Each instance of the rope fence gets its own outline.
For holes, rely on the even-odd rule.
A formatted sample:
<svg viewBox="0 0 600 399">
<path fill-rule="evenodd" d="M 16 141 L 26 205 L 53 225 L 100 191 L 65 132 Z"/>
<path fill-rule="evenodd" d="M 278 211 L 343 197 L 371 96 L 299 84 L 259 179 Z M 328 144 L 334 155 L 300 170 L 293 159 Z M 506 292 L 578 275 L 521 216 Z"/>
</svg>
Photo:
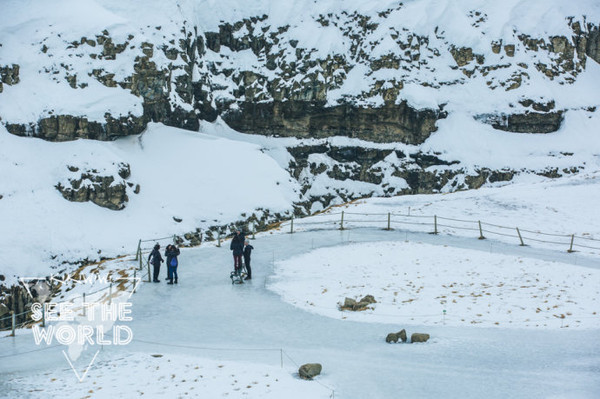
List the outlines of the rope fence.
<svg viewBox="0 0 600 399">
<path fill-rule="evenodd" d="M 570 253 L 583 249 L 595 251 L 600 251 L 600 239 L 584 235 L 551 233 L 500 225 L 477 220 L 468 220 L 435 215 L 414 215 L 390 212 L 386 213 L 363 213 L 340 211 L 342 212 L 325 213 L 298 219 L 293 218 L 280 224 L 281 229 L 289 228 L 289 233 L 301 231 L 336 229 L 343 230 L 361 228 L 381 228 L 385 230 L 391 230 L 405 226 L 411 226 L 410 231 L 438 234 L 442 233 L 452 235 L 458 231 L 475 232 L 478 239 L 482 240 L 487 238 L 485 234 L 512 239 L 505 241 L 518 243 L 521 247 L 539 243 L 560 246 Z M 316 217 L 328 220 L 314 220 Z"/>
</svg>

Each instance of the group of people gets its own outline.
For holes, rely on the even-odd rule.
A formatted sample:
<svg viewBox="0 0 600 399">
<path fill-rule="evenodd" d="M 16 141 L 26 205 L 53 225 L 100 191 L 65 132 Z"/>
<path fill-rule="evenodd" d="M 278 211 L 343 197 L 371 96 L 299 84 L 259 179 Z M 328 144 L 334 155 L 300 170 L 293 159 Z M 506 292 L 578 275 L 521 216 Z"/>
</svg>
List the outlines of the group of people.
<svg viewBox="0 0 600 399">
<path fill-rule="evenodd" d="M 250 263 L 251 259 L 251 253 L 254 248 L 249 243 L 245 238 L 244 234 L 238 229 L 236 229 L 235 234 L 231 241 L 230 248 L 233 252 L 234 264 L 234 269 L 236 273 L 240 272 L 242 268 L 242 256 L 244 259 L 244 263 L 246 267 L 247 273 L 245 280 L 250 280 L 252 275 Z"/>
<path fill-rule="evenodd" d="M 235 234 L 231 241 L 230 248 L 233 252 L 234 264 L 234 269 L 238 274 L 242 269 L 244 263 L 247 273 L 245 280 L 250 280 L 252 277 L 251 264 L 251 253 L 254 248 L 245 238 L 244 234 L 237 228 Z M 178 279 L 177 269 L 178 265 L 178 258 L 180 251 L 176 245 L 170 244 L 166 247 L 164 254 L 166 258 L 167 272 L 167 284 L 178 284 Z M 165 261 L 161 255 L 160 250 L 160 246 L 157 242 L 148 257 L 148 262 L 153 265 L 153 282 L 160 282 L 159 275 L 161 263 Z M 242 265 L 242 256 L 244 262 Z"/>
<path fill-rule="evenodd" d="M 178 265 L 178 256 L 181 254 L 179 249 L 176 245 L 170 244 L 166 248 L 164 254 L 166 258 L 167 272 L 167 284 L 178 284 L 178 279 L 177 269 Z M 160 246 L 157 242 L 154 247 L 148 258 L 148 262 L 153 265 L 153 283 L 161 282 L 158 278 L 161 264 L 164 260 L 160 253 Z"/>
</svg>

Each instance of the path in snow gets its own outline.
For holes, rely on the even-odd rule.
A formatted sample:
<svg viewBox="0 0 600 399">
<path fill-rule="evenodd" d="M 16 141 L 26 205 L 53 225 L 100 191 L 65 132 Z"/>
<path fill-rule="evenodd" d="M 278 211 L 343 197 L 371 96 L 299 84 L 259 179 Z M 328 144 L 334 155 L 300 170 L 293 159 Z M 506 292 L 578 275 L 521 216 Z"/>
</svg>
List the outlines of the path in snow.
<svg viewBox="0 0 600 399">
<path fill-rule="evenodd" d="M 273 262 L 296 257 L 316 247 L 337 245 L 343 242 L 406 240 L 488 251 L 519 255 L 542 259 L 558 258 L 565 262 L 598 268 L 596 259 L 470 239 L 377 230 L 325 231 L 305 233 L 264 235 L 254 242 L 253 271 L 254 277 L 251 283 L 231 286 L 228 276 L 231 266 L 231 254 L 227 246 L 219 248 L 209 246 L 181 251 L 180 285 L 145 284 L 134 297 L 133 329 L 135 341 L 126 347 L 104 347 L 97 360 L 109 364 L 130 351 L 176 355 L 184 354 L 224 361 L 249 361 L 270 367 L 279 366 L 281 360 L 278 351 L 253 351 L 260 348 L 283 349 L 298 363 L 319 362 L 325 367 L 319 381 L 334 388 L 336 398 L 440 397 L 457 398 L 472 398 L 485 396 L 489 398 L 597 397 L 600 392 L 600 344 L 597 330 L 530 330 L 495 328 L 409 325 L 401 318 L 391 319 L 386 323 L 364 323 L 335 319 L 303 311 L 281 300 L 279 296 L 265 288 L 273 272 Z M 66 367 L 59 348 L 45 351 L 40 355 L 20 356 L 0 364 L 0 372 L 7 377 L 27 377 L 32 367 L 41 370 L 52 367 Z M 409 332 L 428 332 L 433 337 L 427 344 L 389 345 L 384 342 L 386 334 L 406 327 Z M 16 338 L 0 338 L 0 352 L 10 353 L 36 349 L 31 336 L 21 335 Z M 151 382 L 131 377 L 130 384 L 135 388 Z M 287 371 L 297 368 L 286 358 L 283 363 Z M 88 377 L 91 381 L 99 370 L 92 368 Z M 209 350 L 189 347 L 214 348 Z"/>
</svg>

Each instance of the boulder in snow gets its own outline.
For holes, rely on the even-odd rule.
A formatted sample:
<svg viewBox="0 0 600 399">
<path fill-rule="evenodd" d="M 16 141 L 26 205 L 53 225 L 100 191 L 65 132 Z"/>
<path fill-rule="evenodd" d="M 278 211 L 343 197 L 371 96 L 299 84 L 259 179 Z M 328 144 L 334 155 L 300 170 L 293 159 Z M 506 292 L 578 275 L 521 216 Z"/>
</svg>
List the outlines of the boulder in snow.
<svg viewBox="0 0 600 399">
<path fill-rule="evenodd" d="M 322 370 L 322 365 L 318 363 L 309 363 L 302 365 L 299 369 L 299 376 L 304 379 L 311 379 L 320 374 Z"/>
<path fill-rule="evenodd" d="M 429 334 L 421 333 L 413 333 L 411 336 L 411 343 L 425 342 L 429 340 L 430 336 Z"/>
</svg>

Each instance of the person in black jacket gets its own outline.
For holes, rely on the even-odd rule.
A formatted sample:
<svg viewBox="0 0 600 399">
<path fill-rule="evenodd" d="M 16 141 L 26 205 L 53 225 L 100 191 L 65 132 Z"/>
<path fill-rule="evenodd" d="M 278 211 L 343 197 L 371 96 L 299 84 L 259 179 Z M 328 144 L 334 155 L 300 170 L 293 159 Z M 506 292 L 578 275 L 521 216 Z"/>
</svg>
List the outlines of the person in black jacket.
<svg viewBox="0 0 600 399">
<path fill-rule="evenodd" d="M 235 234 L 230 244 L 230 248 L 233 252 L 234 264 L 234 269 L 237 274 L 241 271 L 242 262 L 242 258 L 244 246 L 245 237 L 240 231 L 239 229 L 236 229 Z"/>
<path fill-rule="evenodd" d="M 246 267 L 247 273 L 245 280 L 250 280 L 251 278 L 251 268 L 250 264 L 251 258 L 251 251 L 254 249 L 253 246 L 249 245 L 249 243 L 246 239 L 243 252 L 244 262 Z"/>
<path fill-rule="evenodd" d="M 178 262 L 177 256 L 180 254 L 180 250 L 174 245 L 167 245 L 165 252 L 165 256 L 167 260 L 167 265 L 168 277 L 167 275 L 168 284 L 178 283 L 178 276 L 177 272 Z"/>
<path fill-rule="evenodd" d="M 158 279 L 160 268 L 161 263 L 165 261 L 163 259 L 161 256 L 159 251 L 160 247 L 161 246 L 157 243 L 154 247 L 148 258 L 148 262 L 153 264 L 153 282 L 159 282 L 160 280 Z"/>
</svg>

